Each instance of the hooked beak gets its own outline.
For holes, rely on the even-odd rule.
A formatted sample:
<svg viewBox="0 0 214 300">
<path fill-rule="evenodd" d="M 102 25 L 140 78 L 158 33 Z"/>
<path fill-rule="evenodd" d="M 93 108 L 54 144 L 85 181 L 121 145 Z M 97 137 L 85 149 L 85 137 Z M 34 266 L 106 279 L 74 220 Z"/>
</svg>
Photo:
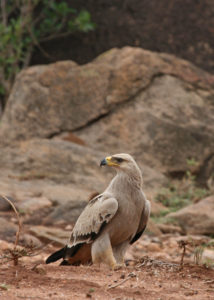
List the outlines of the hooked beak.
<svg viewBox="0 0 214 300">
<path fill-rule="evenodd" d="M 106 159 L 105 157 L 102 161 L 101 159 L 100 166 L 108 165 L 106 164 L 108 164 Z"/>
<path fill-rule="evenodd" d="M 100 166 L 104 166 L 105 165 L 117 167 L 120 166 L 111 158 L 113 157 L 109 156 L 105 158 L 100 162 Z"/>
</svg>

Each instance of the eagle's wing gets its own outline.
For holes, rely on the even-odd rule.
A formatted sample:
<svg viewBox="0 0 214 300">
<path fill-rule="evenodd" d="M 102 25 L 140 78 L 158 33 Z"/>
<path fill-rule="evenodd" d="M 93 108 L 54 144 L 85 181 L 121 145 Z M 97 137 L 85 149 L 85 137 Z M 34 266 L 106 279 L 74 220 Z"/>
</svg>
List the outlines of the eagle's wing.
<svg viewBox="0 0 214 300">
<path fill-rule="evenodd" d="M 112 196 L 114 195 L 104 193 L 104 194 L 99 195 L 91 200 L 87 205 L 77 220 L 72 232 L 70 242 L 70 247 L 80 243 L 85 243 L 83 242 L 89 243 L 93 241 L 99 233 L 103 226 L 109 222 L 113 218 L 116 213 L 118 209 L 118 204 L 117 200 Z"/>
<path fill-rule="evenodd" d="M 150 203 L 145 197 L 144 195 L 145 201 L 145 203 L 143 211 L 141 215 L 141 217 L 139 225 L 137 231 L 135 235 L 130 242 L 130 244 L 132 244 L 140 238 L 144 231 L 146 227 L 150 214 L 150 210 L 151 208 Z"/>
</svg>

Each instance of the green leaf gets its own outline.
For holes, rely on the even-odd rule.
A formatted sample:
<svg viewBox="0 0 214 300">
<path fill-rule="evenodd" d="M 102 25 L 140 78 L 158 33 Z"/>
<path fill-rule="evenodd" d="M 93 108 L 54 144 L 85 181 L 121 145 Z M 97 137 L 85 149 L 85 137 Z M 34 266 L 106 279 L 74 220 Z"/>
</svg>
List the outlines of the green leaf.
<svg viewBox="0 0 214 300">
<path fill-rule="evenodd" d="M 4 96 L 5 95 L 5 91 L 4 87 L 0 84 L 0 95 Z"/>
<path fill-rule="evenodd" d="M 34 0 L 28 1 L 24 0 L 16 1 L 8 0 L 6 3 L 6 9 L 7 15 L 10 15 L 7 26 L 1 23 L 0 24 L 0 60 L 1 72 L 3 72 L 3 79 L 11 86 L 18 71 L 22 68 L 23 64 L 26 60 L 26 55 L 28 55 L 30 45 L 38 45 L 42 39 L 48 38 L 50 36 L 56 36 L 60 33 L 66 33 L 70 31 L 73 32 L 78 30 L 80 31 L 87 32 L 94 29 L 95 25 L 91 20 L 91 16 L 89 12 L 85 10 L 83 10 L 78 13 L 76 9 L 70 7 L 66 1 L 51 0 Z M 0 84 L 0 94 L 3 95 L 6 93 L 3 86 Z M 2 20 L 2 12 L 0 9 L 0 17 Z M 32 9 L 29 10 L 29 2 Z M 6 81 L 10 79 L 10 83 Z"/>
<path fill-rule="evenodd" d="M 94 30 L 95 26 L 96 25 L 92 22 L 91 21 L 91 16 L 89 12 L 85 10 L 82 10 L 77 17 L 74 22 L 79 30 L 86 32 L 91 31 L 89 30 Z"/>
</svg>

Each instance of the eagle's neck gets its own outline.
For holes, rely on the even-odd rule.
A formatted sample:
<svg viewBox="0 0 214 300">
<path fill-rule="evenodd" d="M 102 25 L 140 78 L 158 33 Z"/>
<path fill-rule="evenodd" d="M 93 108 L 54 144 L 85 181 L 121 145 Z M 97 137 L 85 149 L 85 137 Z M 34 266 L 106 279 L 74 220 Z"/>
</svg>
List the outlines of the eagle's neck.
<svg viewBox="0 0 214 300">
<path fill-rule="evenodd" d="M 126 172 L 118 170 L 117 174 L 112 180 L 108 188 L 108 190 L 115 191 L 122 190 L 123 192 L 127 190 L 128 191 L 130 191 L 134 189 L 141 189 L 143 180 L 142 179 L 142 175 L 140 170 L 137 166 L 136 169 L 127 171 Z"/>
</svg>

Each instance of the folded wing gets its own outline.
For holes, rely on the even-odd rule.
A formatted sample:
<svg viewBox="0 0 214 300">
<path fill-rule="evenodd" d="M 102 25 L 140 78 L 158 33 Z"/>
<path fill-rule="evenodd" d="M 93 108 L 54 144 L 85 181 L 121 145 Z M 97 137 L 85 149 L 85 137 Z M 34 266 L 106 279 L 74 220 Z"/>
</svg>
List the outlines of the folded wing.
<svg viewBox="0 0 214 300">
<path fill-rule="evenodd" d="M 132 244 L 140 238 L 146 228 L 147 224 L 150 214 L 150 203 L 145 197 L 145 205 L 142 213 L 141 216 L 140 222 L 136 233 L 135 235 L 130 242 L 130 244 Z"/>
<path fill-rule="evenodd" d="M 110 194 L 101 194 L 91 200 L 87 205 L 79 217 L 73 229 L 71 236 L 70 242 L 71 246 L 75 246 L 76 244 L 83 243 L 89 243 L 93 241 L 97 236 L 102 229 L 115 215 L 118 209 L 118 203 L 116 199 Z"/>
</svg>

